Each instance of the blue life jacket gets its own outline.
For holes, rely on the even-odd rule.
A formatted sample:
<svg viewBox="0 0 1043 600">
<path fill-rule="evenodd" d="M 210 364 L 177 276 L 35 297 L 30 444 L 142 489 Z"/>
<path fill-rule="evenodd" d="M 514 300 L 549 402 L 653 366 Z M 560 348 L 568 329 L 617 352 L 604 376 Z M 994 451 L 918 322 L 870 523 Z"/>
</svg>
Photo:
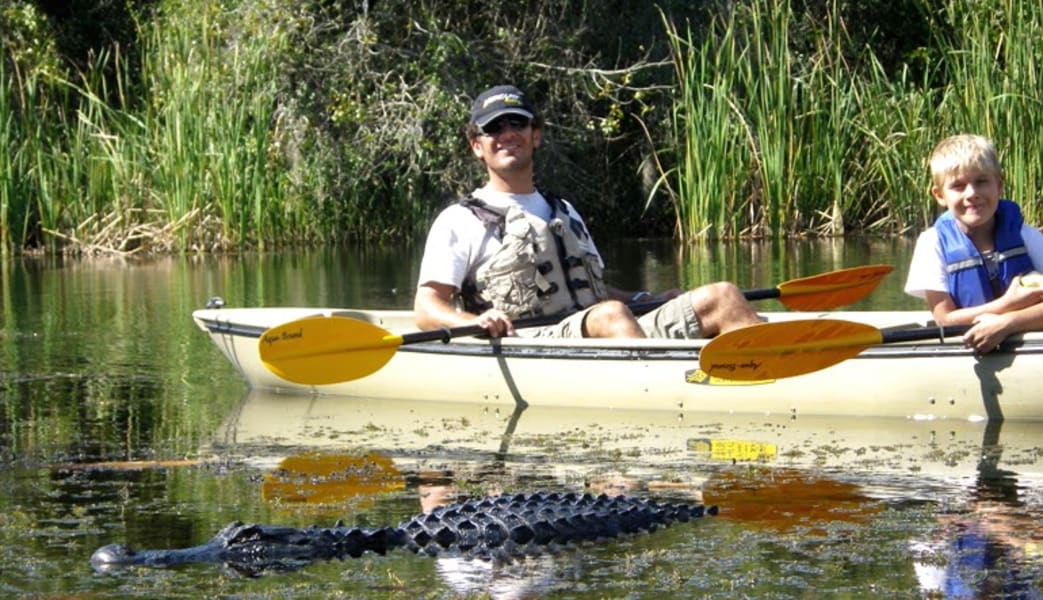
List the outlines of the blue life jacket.
<svg viewBox="0 0 1043 600">
<path fill-rule="evenodd" d="M 938 233 L 948 276 L 948 290 L 958 307 L 976 306 L 986 303 L 1003 294 L 1017 276 L 1033 270 L 1034 266 L 1024 244 L 1021 232 L 1024 221 L 1019 206 L 1010 200 L 1000 199 L 995 216 L 994 253 L 989 263 L 994 263 L 994 274 L 990 276 L 990 266 L 967 235 L 959 227 L 951 212 L 947 211 L 938 218 L 934 225 Z"/>
</svg>

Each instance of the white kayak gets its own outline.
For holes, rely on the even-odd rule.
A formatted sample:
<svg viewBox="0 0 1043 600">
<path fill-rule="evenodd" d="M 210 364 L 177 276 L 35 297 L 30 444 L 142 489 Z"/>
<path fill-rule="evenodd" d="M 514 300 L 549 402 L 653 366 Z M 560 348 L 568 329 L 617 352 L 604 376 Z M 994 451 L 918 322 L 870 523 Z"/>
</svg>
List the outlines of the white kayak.
<svg viewBox="0 0 1043 600">
<path fill-rule="evenodd" d="M 292 307 L 199 309 L 192 314 L 196 322 L 253 389 L 299 394 L 467 403 L 510 408 L 519 405 L 626 410 L 659 410 L 682 414 L 746 414 L 798 416 L 900 417 L 921 420 L 935 419 L 1043 421 L 1043 396 L 1037 388 L 1043 371 L 1043 331 L 1011 337 L 994 352 L 978 354 L 961 346 L 959 337 L 939 337 L 926 311 L 764 312 L 762 316 L 768 324 L 799 320 L 809 332 L 838 321 L 867 324 L 869 330 L 884 332 L 880 343 L 858 341 L 855 350 L 801 375 L 741 381 L 708 375 L 700 366 L 700 353 L 709 340 L 570 340 L 518 337 L 502 339 L 430 335 L 418 342 L 412 311 Z M 307 329 L 331 332 L 315 351 L 298 355 L 289 370 L 307 370 L 304 379 L 277 373 L 260 356 L 265 333 L 277 326 L 287 338 L 286 326 L 309 317 Z M 805 352 L 775 351 L 783 362 L 799 365 L 833 349 L 823 344 Z M 388 334 L 375 345 L 360 344 L 338 333 L 348 327 Z M 323 383 L 307 383 L 317 371 Z M 307 349 L 311 340 L 294 340 Z"/>
</svg>

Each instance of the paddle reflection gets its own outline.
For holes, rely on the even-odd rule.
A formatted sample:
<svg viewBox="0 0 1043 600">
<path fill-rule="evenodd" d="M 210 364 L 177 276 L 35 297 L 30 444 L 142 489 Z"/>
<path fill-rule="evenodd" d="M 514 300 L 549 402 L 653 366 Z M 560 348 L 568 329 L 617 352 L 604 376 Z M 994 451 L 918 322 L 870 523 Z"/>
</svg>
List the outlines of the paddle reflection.
<svg viewBox="0 0 1043 600">
<path fill-rule="evenodd" d="M 719 517 L 780 531 L 790 530 L 797 526 L 810 527 L 810 533 L 833 522 L 863 523 L 884 509 L 882 501 L 870 497 L 863 492 L 861 486 L 836 480 L 824 475 L 792 469 L 742 468 L 721 473 L 708 481 L 704 493 L 704 502 L 721 506 Z"/>
</svg>

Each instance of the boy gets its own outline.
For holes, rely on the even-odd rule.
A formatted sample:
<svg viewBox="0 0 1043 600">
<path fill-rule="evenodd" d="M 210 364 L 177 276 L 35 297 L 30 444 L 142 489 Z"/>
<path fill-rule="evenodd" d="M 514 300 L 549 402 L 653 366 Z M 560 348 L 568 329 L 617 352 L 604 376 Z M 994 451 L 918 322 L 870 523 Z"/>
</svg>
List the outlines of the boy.
<svg viewBox="0 0 1043 600">
<path fill-rule="evenodd" d="M 978 352 L 992 351 L 1010 334 L 1043 327 L 1043 288 L 1021 285 L 1020 276 L 1043 267 L 1043 233 L 1024 223 L 1018 204 L 1001 198 L 1003 191 L 1003 175 L 993 142 L 981 136 L 965 134 L 943 139 L 930 155 L 931 194 L 946 211 L 917 240 L 905 288 L 906 293 L 924 299 L 939 325 L 973 324 L 963 339 L 964 345 Z"/>
</svg>

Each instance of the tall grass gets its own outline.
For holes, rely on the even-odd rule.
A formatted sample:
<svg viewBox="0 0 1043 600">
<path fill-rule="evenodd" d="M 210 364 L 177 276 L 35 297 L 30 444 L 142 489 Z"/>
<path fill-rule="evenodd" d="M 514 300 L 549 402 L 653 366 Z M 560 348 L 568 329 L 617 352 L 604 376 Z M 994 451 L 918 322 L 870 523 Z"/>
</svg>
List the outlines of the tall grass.
<svg viewBox="0 0 1043 600">
<path fill-rule="evenodd" d="M 739 4 L 734 11 L 714 22 L 698 45 L 691 30 L 681 33 L 672 22 L 666 21 L 674 55 L 678 89 L 672 121 L 674 135 L 673 170 L 666 174 L 665 184 L 674 194 L 683 240 L 716 237 L 759 237 L 800 233 L 818 227 L 830 233 L 843 233 L 842 213 L 846 206 L 845 181 L 839 166 L 852 152 L 850 143 L 856 132 L 851 116 L 857 109 L 857 101 L 838 42 L 837 22 L 832 20 L 815 53 L 799 62 L 789 48 L 794 16 L 786 3 L 756 2 Z"/>
<path fill-rule="evenodd" d="M 943 15 L 953 34 L 939 38 L 939 46 L 946 50 L 945 60 L 951 83 L 945 90 L 939 112 L 943 112 L 953 130 L 975 130 L 992 137 L 998 144 L 1004 159 L 1008 194 L 1025 206 L 1037 220 L 1043 212 L 1040 203 L 1043 179 L 1043 100 L 1039 70 L 1043 65 L 1043 7 L 1038 3 L 1021 0 L 1005 0 L 997 4 L 952 2 L 946 5 Z M 969 31 L 976 32 L 974 36 L 964 35 Z"/>
<path fill-rule="evenodd" d="M 177 248 L 188 249 L 217 244 L 264 246 L 285 223 L 263 200 L 281 198 L 278 158 L 271 150 L 276 132 L 275 122 L 277 73 L 272 70 L 288 39 L 276 23 L 261 37 L 245 35 L 231 39 L 213 33 L 231 29 L 236 20 L 250 20 L 264 6 L 246 3 L 231 13 L 218 11 L 213 3 L 167 4 L 164 15 L 145 31 L 139 76 L 128 63 L 118 63 L 123 90 L 134 85 L 130 75 L 138 76 L 149 91 L 141 106 L 133 106 L 129 98 L 118 96 L 121 111 L 109 111 L 105 100 L 110 94 L 96 92 L 90 85 L 82 91 L 85 101 L 80 120 L 83 125 L 75 141 L 97 162 L 104 164 L 112 183 L 105 192 L 116 211 L 134 210 L 140 224 L 155 222 L 158 228 L 172 228 Z M 216 222 L 206 223 L 207 216 L 216 216 Z"/>
<path fill-rule="evenodd" d="M 747 178 L 731 176 L 737 173 L 747 173 L 757 168 L 759 161 L 758 150 L 752 134 L 742 114 L 736 114 L 736 100 L 727 75 L 730 65 L 724 63 L 725 59 L 740 52 L 731 29 L 725 29 L 720 37 L 699 45 L 694 42 L 691 30 L 681 35 L 671 22 L 667 24 L 674 54 L 685 58 L 675 61 L 677 86 L 671 123 L 675 150 L 673 157 L 675 165 L 658 183 L 667 186 L 677 215 L 675 233 L 680 239 L 701 238 L 716 230 L 731 230 L 737 227 L 743 211 L 749 203 L 749 187 Z"/>
<path fill-rule="evenodd" d="M 0 146 L 7 150 L 0 153 L 0 249 L 6 257 L 8 249 L 12 246 L 12 221 L 17 221 L 17 216 L 14 212 L 14 199 L 20 195 L 15 179 L 16 167 L 21 153 L 20 134 L 14 129 L 18 124 L 15 118 L 15 112 L 10 104 L 13 97 L 14 79 L 7 76 L 6 61 L 0 60 Z"/>
<path fill-rule="evenodd" d="M 0 164 L 0 214 L 5 251 L 34 244 L 33 235 L 47 234 L 51 250 L 72 240 L 76 248 L 112 252 L 212 250 L 266 246 L 272 239 L 293 237 L 302 218 L 285 200 L 283 169 L 275 146 L 279 131 L 276 116 L 277 55 L 285 50 L 289 37 L 285 23 L 265 18 L 265 3 L 244 2 L 234 10 L 220 10 L 211 2 L 166 2 L 159 18 L 142 27 L 141 63 L 129 61 L 118 50 L 101 53 L 79 78 L 53 78 L 48 94 L 58 89 L 64 100 L 44 107 L 34 103 L 43 85 L 34 81 L 16 81 L 5 72 L 1 73 L 4 95 L 0 103 L 0 143 L 11 149 Z M 107 89 L 106 66 L 117 72 L 116 89 Z M 15 88 L 26 99 L 12 107 Z M 262 28 L 264 35 L 248 35 L 251 27 Z"/>
<path fill-rule="evenodd" d="M 389 238 L 409 235 L 425 224 L 431 201 L 472 183 L 473 159 L 458 155 L 467 94 L 485 86 L 488 73 L 476 67 L 488 53 L 470 48 L 463 33 L 443 24 L 441 17 L 409 25 L 403 40 L 363 13 L 350 22 L 321 21 L 317 13 L 288 0 L 162 0 L 154 5 L 156 16 L 140 22 L 135 53 L 115 46 L 98 54 L 82 72 L 71 74 L 53 67 L 27 69 L 19 57 L 4 55 L 0 70 L 0 253 L 33 249 L 123 253 L 268 248 L 278 243 L 339 239 L 358 234 Z M 650 207 L 664 190 L 674 213 L 676 235 L 684 240 L 914 232 L 931 223 L 937 209 L 928 197 L 924 158 L 939 138 L 958 132 L 981 132 L 996 140 L 1006 167 L 1007 195 L 1022 203 L 1029 220 L 1042 223 L 1043 119 L 1039 75 L 1043 38 L 1043 6 L 1027 0 L 915 0 L 935 35 L 903 65 L 883 64 L 870 47 L 854 47 L 839 0 L 811 4 L 769 0 L 743 0 L 697 26 L 679 27 L 662 13 L 674 67 L 671 73 L 642 68 L 650 89 L 670 88 L 669 116 L 647 127 L 662 175 L 650 194 Z M 522 54 L 520 73 L 552 71 L 535 55 Z M 547 171 L 564 171 L 576 163 L 565 160 Z M 552 106 L 569 86 L 560 86 L 548 101 Z M 599 99 L 580 112 L 592 115 Z M 558 135 L 582 135 L 559 127 Z"/>
<path fill-rule="evenodd" d="M 934 204 L 928 200 L 924 159 L 939 138 L 958 132 L 978 132 L 994 138 L 1005 159 L 1008 196 L 1020 201 L 1037 224 L 1043 217 L 1040 195 L 1043 119 L 1038 62 L 1043 50 L 1043 6 L 1023 0 L 1005 0 L 1001 4 L 954 0 L 921 4 L 938 34 L 926 64 L 887 74 L 869 47 L 853 62 L 843 49 L 850 47 L 837 3 L 827 3 L 827 12 L 812 21 L 820 27 L 812 52 L 798 51 L 787 37 L 796 18 L 787 1 L 751 0 L 713 23 L 696 43 L 697 34 L 665 21 L 671 41 L 678 86 L 672 121 L 674 138 L 662 155 L 672 157 L 660 186 L 672 192 L 682 240 L 764 234 L 775 237 L 807 233 L 839 235 L 850 229 L 872 232 L 902 233 L 925 227 L 934 218 Z M 911 72 L 924 72 L 922 79 L 912 79 Z"/>
</svg>

